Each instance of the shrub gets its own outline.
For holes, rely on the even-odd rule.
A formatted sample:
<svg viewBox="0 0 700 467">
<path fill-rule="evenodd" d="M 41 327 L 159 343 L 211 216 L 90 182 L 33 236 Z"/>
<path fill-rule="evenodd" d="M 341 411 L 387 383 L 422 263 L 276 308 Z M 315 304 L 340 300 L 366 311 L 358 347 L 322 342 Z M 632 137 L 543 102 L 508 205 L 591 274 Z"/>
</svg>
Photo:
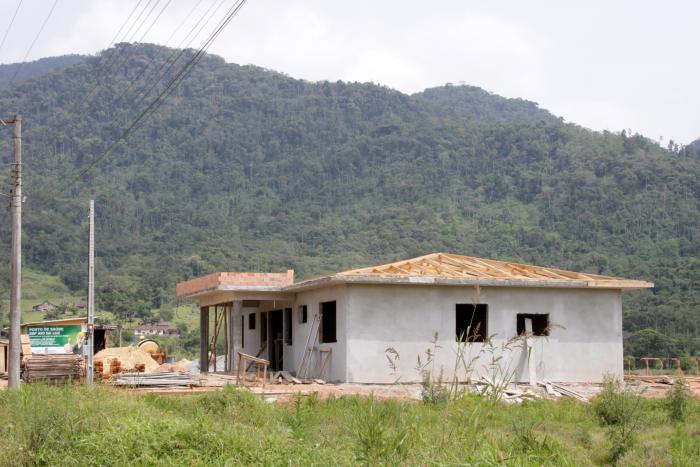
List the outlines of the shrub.
<svg viewBox="0 0 700 467">
<path fill-rule="evenodd" d="M 643 421 L 643 400 L 639 393 L 632 387 L 625 385 L 615 378 L 605 377 L 604 386 L 602 391 L 594 401 L 594 409 L 601 426 L 607 427 L 611 447 L 609 456 L 612 463 L 617 463 L 633 445 L 637 432 L 641 429 Z"/>
<path fill-rule="evenodd" d="M 664 403 L 664 407 L 670 420 L 673 422 L 680 422 L 685 420 L 690 403 L 690 392 L 683 378 L 676 378 L 673 388 L 667 393 Z"/>
</svg>

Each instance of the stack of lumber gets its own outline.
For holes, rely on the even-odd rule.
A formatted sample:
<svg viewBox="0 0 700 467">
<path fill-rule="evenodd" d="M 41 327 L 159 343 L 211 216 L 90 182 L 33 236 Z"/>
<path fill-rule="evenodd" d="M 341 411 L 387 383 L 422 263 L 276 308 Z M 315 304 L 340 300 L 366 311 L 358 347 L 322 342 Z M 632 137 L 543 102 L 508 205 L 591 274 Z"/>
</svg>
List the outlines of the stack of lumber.
<svg viewBox="0 0 700 467">
<path fill-rule="evenodd" d="M 81 356 L 69 354 L 45 355 L 37 354 L 25 357 L 22 364 L 23 378 L 26 382 L 31 382 L 45 380 L 77 380 L 81 378 L 83 366 L 83 360 Z"/>
<path fill-rule="evenodd" d="M 188 388 L 198 383 L 198 381 L 189 375 L 171 372 L 165 372 L 143 373 L 133 372 L 131 373 L 121 373 L 113 377 L 112 384 L 119 386 L 146 387 Z"/>
</svg>

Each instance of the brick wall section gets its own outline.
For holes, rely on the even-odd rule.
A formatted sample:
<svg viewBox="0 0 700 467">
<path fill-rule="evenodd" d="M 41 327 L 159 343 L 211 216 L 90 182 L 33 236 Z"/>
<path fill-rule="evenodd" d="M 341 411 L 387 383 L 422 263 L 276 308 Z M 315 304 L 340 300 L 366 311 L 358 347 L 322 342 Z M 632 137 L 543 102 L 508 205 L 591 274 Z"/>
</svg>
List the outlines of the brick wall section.
<svg viewBox="0 0 700 467">
<path fill-rule="evenodd" d="M 290 285 L 294 283 L 294 270 L 289 270 L 285 273 L 268 273 L 246 272 L 220 272 L 178 283 L 176 286 L 176 295 L 179 297 L 189 296 L 195 293 L 213 289 L 219 286 L 256 286 L 279 287 Z"/>
</svg>

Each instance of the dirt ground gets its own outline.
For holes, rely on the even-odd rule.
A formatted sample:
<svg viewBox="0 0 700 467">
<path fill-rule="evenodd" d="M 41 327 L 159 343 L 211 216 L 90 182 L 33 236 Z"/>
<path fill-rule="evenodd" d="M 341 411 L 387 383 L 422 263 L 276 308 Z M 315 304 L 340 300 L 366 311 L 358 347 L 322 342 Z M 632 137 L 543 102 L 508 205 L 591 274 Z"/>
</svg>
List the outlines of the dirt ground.
<svg viewBox="0 0 700 467">
<path fill-rule="evenodd" d="M 421 389 L 420 384 L 358 384 L 354 383 L 324 384 L 313 383 L 309 384 L 286 384 L 268 383 L 263 388 L 260 382 L 245 384 L 247 389 L 271 402 L 281 402 L 290 401 L 299 396 L 308 396 L 313 394 L 322 399 L 332 396 L 337 397 L 353 395 L 370 396 L 380 399 L 420 399 Z M 667 391 L 673 387 L 673 376 L 649 376 L 645 377 L 637 376 L 626 377 L 625 380 L 630 384 L 639 388 L 643 396 L 651 398 L 664 397 Z M 161 394 L 192 394 L 220 390 L 226 383 L 235 384 L 235 380 L 225 375 L 219 375 L 210 374 L 202 377 L 202 385 L 189 389 L 128 389 L 137 392 L 155 392 Z M 590 383 L 566 383 L 560 385 L 589 399 L 595 396 L 602 389 L 602 385 Z M 695 397 L 700 398 L 700 377 L 686 377 L 686 381 Z M 528 384 L 517 384 L 514 389 L 526 391 L 531 391 Z M 538 388 L 536 393 L 545 397 L 544 388 Z"/>
</svg>

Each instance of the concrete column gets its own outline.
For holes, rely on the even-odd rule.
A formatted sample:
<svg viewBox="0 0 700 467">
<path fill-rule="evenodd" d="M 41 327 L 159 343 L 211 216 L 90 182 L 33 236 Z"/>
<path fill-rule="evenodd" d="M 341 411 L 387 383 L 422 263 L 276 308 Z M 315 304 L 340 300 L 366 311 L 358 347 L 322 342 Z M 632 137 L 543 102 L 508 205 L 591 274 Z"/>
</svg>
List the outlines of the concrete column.
<svg viewBox="0 0 700 467">
<path fill-rule="evenodd" d="M 232 314 L 229 325 L 231 338 L 230 353 L 229 361 L 231 362 L 231 371 L 238 371 L 236 366 L 238 362 L 237 353 L 242 350 L 242 332 L 244 332 L 242 325 L 242 300 L 233 300 Z"/>
<path fill-rule="evenodd" d="M 209 366 L 208 361 L 208 350 L 209 342 L 208 344 L 209 334 L 209 307 L 200 307 L 200 373 L 208 373 Z"/>
</svg>

